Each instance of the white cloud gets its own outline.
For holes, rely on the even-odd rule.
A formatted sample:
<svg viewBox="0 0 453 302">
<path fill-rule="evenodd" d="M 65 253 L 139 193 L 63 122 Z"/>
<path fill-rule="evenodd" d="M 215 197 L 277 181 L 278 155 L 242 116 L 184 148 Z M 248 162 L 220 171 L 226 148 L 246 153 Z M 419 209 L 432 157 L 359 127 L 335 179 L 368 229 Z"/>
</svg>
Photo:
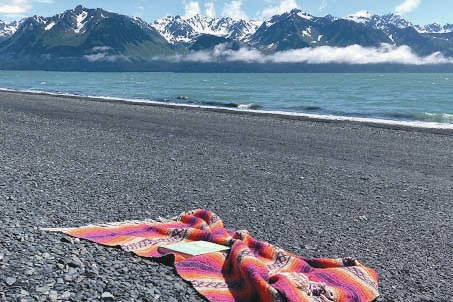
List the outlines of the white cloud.
<svg viewBox="0 0 453 302">
<path fill-rule="evenodd" d="M 184 1 L 185 15 L 187 17 L 191 17 L 201 13 L 201 11 L 200 6 L 198 1 Z"/>
<path fill-rule="evenodd" d="M 130 60 L 127 56 L 121 55 L 108 55 L 107 53 L 99 52 L 101 53 L 92 54 L 83 56 L 83 58 L 90 62 L 111 62 L 124 61 L 129 62 Z"/>
<path fill-rule="evenodd" d="M 137 4 L 135 15 L 136 16 L 142 18 L 144 17 L 145 9 L 144 2 L 143 0 L 139 0 Z M 44 0 L 44 1 L 48 1 L 49 0 Z M 50 0 L 51 1 L 53 0 Z"/>
<path fill-rule="evenodd" d="M 92 48 L 92 52 L 96 53 L 99 52 L 104 52 L 108 51 L 112 49 L 110 46 L 97 46 Z"/>
<path fill-rule="evenodd" d="M 145 9 L 144 6 L 140 5 L 138 5 L 136 11 L 135 15 L 138 17 L 142 18 L 144 17 L 144 13 Z"/>
<path fill-rule="evenodd" d="M 31 5 L 29 1 L 25 0 L 1 0 L 0 3 L 0 13 L 5 14 L 21 14 L 26 12 L 30 10 L 32 6 Z"/>
<path fill-rule="evenodd" d="M 282 14 L 286 12 L 290 11 L 295 8 L 299 8 L 299 6 L 296 1 L 297 0 L 279 0 L 277 1 L 277 5 L 270 6 L 263 9 L 259 14 L 259 15 L 261 19 L 268 19 L 275 15 Z"/>
<path fill-rule="evenodd" d="M 16 15 L 20 15 L 29 11 L 32 7 L 32 2 L 36 2 L 41 3 L 50 4 L 54 3 L 54 0 L 0 0 L 0 14 Z"/>
<path fill-rule="evenodd" d="M 211 62 L 235 62 L 258 63 L 296 63 L 319 64 L 339 63 L 344 64 L 395 64 L 418 65 L 443 64 L 453 64 L 453 58 L 445 56 L 438 52 L 432 54 L 428 56 L 421 57 L 416 54 L 407 46 L 401 46 L 397 47 L 389 44 L 383 44 L 379 47 L 365 47 L 358 45 L 354 45 L 346 47 L 337 47 L 325 46 L 314 48 L 305 48 L 278 52 L 276 53 L 267 55 L 257 50 L 242 48 L 236 51 L 228 49 L 223 45 L 218 45 L 213 51 L 198 51 L 185 56 L 176 57 L 176 61 L 200 62 L 204 63 Z"/>
<path fill-rule="evenodd" d="M 222 12 L 222 16 L 226 17 L 230 17 L 234 19 L 245 19 L 245 20 L 249 19 L 247 15 L 242 9 L 242 4 L 243 4 L 242 0 L 232 0 L 224 5 Z"/>
<path fill-rule="evenodd" d="M 215 3 L 213 2 L 206 2 L 205 5 L 205 15 L 208 17 L 212 17 L 212 18 L 216 16 L 215 5 Z"/>
<path fill-rule="evenodd" d="M 412 12 L 415 9 L 420 5 L 421 1 L 422 0 L 405 0 L 404 2 L 395 7 L 395 11 L 396 13 L 401 15 Z"/>
<path fill-rule="evenodd" d="M 319 11 L 322 11 L 326 9 L 328 5 L 327 0 L 321 0 L 320 3 Z"/>
</svg>

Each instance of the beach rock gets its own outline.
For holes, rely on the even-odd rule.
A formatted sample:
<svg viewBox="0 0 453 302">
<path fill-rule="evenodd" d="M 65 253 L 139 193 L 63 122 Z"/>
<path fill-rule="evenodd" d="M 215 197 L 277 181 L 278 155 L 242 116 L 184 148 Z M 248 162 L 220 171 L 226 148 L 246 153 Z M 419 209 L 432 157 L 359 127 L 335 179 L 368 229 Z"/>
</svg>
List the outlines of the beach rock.
<svg viewBox="0 0 453 302">
<path fill-rule="evenodd" d="M 38 286 L 35 288 L 36 292 L 43 294 L 48 294 L 50 290 L 51 289 L 47 286 Z"/>
<path fill-rule="evenodd" d="M 58 295 L 57 291 L 55 291 L 51 290 L 49 293 L 48 297 L 50 301 L 57 301 L 58 299 Z"/>
<path fill-rule="evenodd" d="M 72 294 L 71 292 L 67 291 L 66 291 L 61 295 L 61 299 L 64 300 L 70 299 L 70 298 Z"/>
<path fill-rule="evenodd" d="M 68 274 L 70 273 L 64 275 L 64 281 L 68 282 L 72 282 L 75 278 L 76 277 L 72 274 Z"/>
<path fill-rule="evenodd" d="M 42 258 L 44 259 L 48 259 L 51 258 L 50 254 L 46 252 L 42 254 Z"/>
<path fill-rule="evenodd" d="M 7 277 L 5 281 L 5 283 L 9 286 L 11 286 L 15 284 L 17 280 L 15 277 Z"/>
<path fill-rule="evenodd" d="M 364 221 L 368 221 L 368 217 L 364 215 L 360 216 L 359 215 L 359 220 Z"/>
<path fill-rule="evenodd" d="M 82 261 L 77 256 L 73 255 L 71 260 L 67 265 L 73 268 L 77 268 L 85 266 L 84 265 Z"/>
<path fill-rule="evenodd" d="M 114 299 L 114 295 L 112 293 L 108 292 L 103 292 L 101 296 L 102 300 L 105 301 L 113 301 Z"/>
<path fill-rule="evenodd" d="M 68 243 L 72 244 L 74 243 L 72 238 L 70 237 L 63 237 L 59 240 L 64 243 Z"/>
</svg>

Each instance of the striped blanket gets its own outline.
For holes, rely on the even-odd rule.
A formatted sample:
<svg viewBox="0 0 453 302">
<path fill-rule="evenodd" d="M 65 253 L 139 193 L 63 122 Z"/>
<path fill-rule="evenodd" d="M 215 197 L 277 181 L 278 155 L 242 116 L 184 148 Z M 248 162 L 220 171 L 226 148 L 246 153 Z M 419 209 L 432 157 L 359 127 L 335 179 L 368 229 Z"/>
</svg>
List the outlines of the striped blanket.
<svg viewBox="0 0 453 302">
<path fill-rule="evenodd" d="M 289 301 L 314 301 L 318 302 L 337 301 L 373 301 L 378 295 L 378 276 L 376 272 L 351 258 L 339 259 L 310 259 L 294 255 L 268 243 L 258 241 L 251 237 L 247 231 L 233 231 L 226 229 L 217 215 L 202 209 L 182 214 L 176 219 L 163 222 L 150 221 L 132 222 L 89 226 L 63 230 L 66 234 L 109 246 L 119 246 L 126 251 L 132 252 L 140 256 L 157 258 L 171 255 L 165 254 L 159 247 L 172 243 L 190 241 L 208 241 L 231 247 L 230 251 L 219 252 L 190 257 L 179 255 L 173 255 L 176 271 L 182 278 L 191 283 L 196 290 L 210 301 L 217 302 L 260 301 L 264 302 Z"/>
</svg>

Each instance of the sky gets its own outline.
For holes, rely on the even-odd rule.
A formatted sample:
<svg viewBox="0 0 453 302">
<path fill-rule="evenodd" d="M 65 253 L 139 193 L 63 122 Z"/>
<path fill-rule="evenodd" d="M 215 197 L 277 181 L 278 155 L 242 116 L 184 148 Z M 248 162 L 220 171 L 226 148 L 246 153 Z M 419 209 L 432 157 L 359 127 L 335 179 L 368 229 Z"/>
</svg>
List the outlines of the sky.
<svg viewBox="0 0 453 302">
<path fill-rule="evenodd" d="M 198 13 L 210 16 L 229 16 L 235 18 L 257 19 L 261 20 L 266 19 L 275 14 L 279 14 L 296 7 L 316 16 L 332 15 L 342 17 L 361 10 L 367 10 L 375 14 L 398 13 L 414 23 L 419 24 L 426 24 L 435 22 L 444 23 L 453 23 L 453 0 L 126 0 L 13 0 L 0 0 L 0 20 L 10 21 L 33 15 L 46 16 L 52 16 L 65 10 L 73 8 L 79 4 L 89 8 L 101 7 L 107 10 L 131 16 L 138 16 L 149 22 L 167 15 L 192 15 Z"/>
</svg>

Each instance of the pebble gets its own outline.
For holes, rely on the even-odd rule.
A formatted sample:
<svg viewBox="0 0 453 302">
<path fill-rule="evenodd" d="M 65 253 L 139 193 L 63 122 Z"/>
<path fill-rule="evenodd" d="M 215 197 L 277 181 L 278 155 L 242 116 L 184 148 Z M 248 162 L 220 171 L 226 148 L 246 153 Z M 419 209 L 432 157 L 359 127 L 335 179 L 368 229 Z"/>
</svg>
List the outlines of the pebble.
<svg viewBox="0 0 453 302">
<path fill-rule="evenodd" d="M 362 221 L 368 221 L 368 217 L 364 215 L 363 216 L 359 216 L 359 219 Z"/>
<path fill-rule="evenodd" d="M 105 301 L 113 301 L 114 297 L 114 295 L 112 293 L 108 292 L 103 292 L 101 296 L 101 298 Z"/>
<path fill-rule="evenodd" d="M 83 267 L 84 265 L 82 261 L 76 256 L 73 255 L 71 261 L 67 264 L 71 267 L 75 268 L 79 267 Z"/>
<path fill-rule="evenodd" d="M 25 274 L 28 276 L 30 276 L 34 274 L 35 273 L 35 269 L 33 268 L 29 268 L 29 269 L 25 271 Z"/>
<path fill-rule="evenodd" d="M 61 295 L 61 299 L 66 300 L 64 299 L 69 299 L 71 296 L 71 292 L 67 291 L 66 291 Z"/>
<path fill-rule="evenodd" d="M 58 294 L 57 292 L 52 290 L 52 292 L 51 290 L 48 296 L 50 301 L 57 301 L 58 299 Z"/>
<path fill-rule="evenodd" d="M 5 281 L 8 286 L 11 286 L 15 284 L 17 280 L 16 278 L 12 277 L 7 277 Z"/>
<path fill-rule="evenodd" d="M 64 277 L 64 281 L 71 282 L 74 280 L 74 275 L 70 274 L 65 274 Z"/>
</svg>

